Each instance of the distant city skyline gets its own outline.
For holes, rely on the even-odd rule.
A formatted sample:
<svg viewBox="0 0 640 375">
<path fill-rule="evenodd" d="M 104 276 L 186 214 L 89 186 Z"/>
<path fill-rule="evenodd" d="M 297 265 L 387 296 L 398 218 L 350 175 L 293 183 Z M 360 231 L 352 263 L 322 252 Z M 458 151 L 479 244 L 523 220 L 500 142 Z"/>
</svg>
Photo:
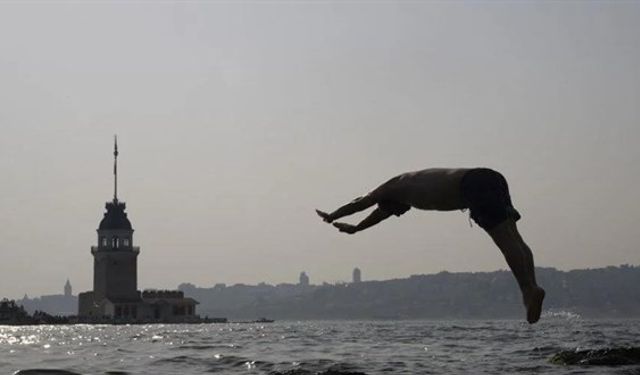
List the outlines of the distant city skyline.
<svg viewBox="0 0 640 375">
<path fill-rule="evenodd" d="M 318 280 L 316 284 L 312 283 L 309 275 L 304 270 L 300 273 L 297 280 L 285 281 L 281 283 L 273 284 L 275 285 L 279 284 L 302 285 L 321 285 L 327 283 L 338 283 L 336 284 L 352 282 L 353 283 L 362 281 L 359 267 L 353 269 L 350 280 L 345 279 L 331 280 Z M 31 298 L 35 298 L 51 296 L 67 296 L 65 297 L 73 296 L 73 285 L 68 277 L 60 290 L 62 293 L 54 293 L 47 295 L 31 295 L 27 292 L 24 293 L 22 300 L 26 297 Z M 211 285 L 197 285 L 200 287 L 213 287 L 217 284 L 224 285 L 228 284 L 222 281 Z M 270 284 L 264 281 L 260 281 L 254 284 L 256 285 L 265 284 Z M 245 284 L 247 283 L 239 282 L 235 284 Z M 147 288 L 151 290 L 158 288 Z M 233 283 L 228 285 L 234 285 Z"/>
<path fill-rule="evenodd" d="M 178 288 L 189 297 L 195 297 L 200 303 L 199 307 L 200 315 L 244 319 L 254 319 L 258 316 L 268 316 L 280 319 L 338 318 L 345 319 L 393 317 L 399 318 L 438 317 L 442 318 L 445 313 L 453 316 L 505 318 L 519 316 L 521 312 L 520 298 L 509 271 L 458 273 L 445 272 L 386 280 L 374 280 L 359 282 L 328 284 L 284 283 L 276 285 L 262 283 L 206 286 L 183 283 Z M 640 305 L 634 296 L 638 295 L 637 283 L 640 273 L 640 266 L 624 266 L 577 270 L 565 272 L 550 268 L 538 268 L 539 277 L 551 289 L 548 313 L 559 310 L 589 317 L 632 317 L 638 315 Z M 78 298 L 67 293 L 23 298 L 15 301 L 30 313 L 40 310 L 53 315 L 76 315 Z M 501 296 L 498 301 L 484 298 L 488 289 Z M 594 281 L 599 287 L 593 291 Z M 425 298 L 425 291 L 431 295 Z"/>
<path fill-rule="evenodd" d="M 640 106 L 640 2 L 391 2 L 98 2 L 84 3 L 0 2 L 0 100 L 0 170 L 2 177 L 0 207 L 0 298 L 58 294 L 61 280 L 70 279 L 76 292 L 92 289 L 91 251 L 105 202 L 112 199 L 112 139 L 119 134 L 119 196 L 136 225 L 135 238 L 141 249 L 138 288 L 172 289 L 184 281 L 198 285 L 295 282 L 303 269 L 314 283 L 351 280 L 355 265 L 365 272 L 367 280 L 383 280 L 442 271 L 491 271 L 508 268 L 501 254 L 481 229 L 470 225 L 468 213 L 412 211 L 352 237 L 338 232 L 317 218 L 313 209 L 330 209 L 352 199 L 399 173 L 431 167 L 491 167 L 503 173 L 509 182 L 514 205 L 523 216 L 517 226 L 534 252 L 536 265 L 564 270 L 640 263 L 640 203 L 635 194 L 640 182 Z"/>
</svg>

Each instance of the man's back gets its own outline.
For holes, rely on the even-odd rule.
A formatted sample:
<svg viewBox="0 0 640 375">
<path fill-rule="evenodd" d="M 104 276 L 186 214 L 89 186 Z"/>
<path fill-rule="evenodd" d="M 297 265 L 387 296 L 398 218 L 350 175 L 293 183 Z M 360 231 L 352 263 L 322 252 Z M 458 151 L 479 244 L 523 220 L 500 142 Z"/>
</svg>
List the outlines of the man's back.
<svg viewBox="0 0 640 375">
<path fill-rule="evenodd" d="M 461 180 L 470 169 L 431 168 L 418 171 L 404 173 L 391 179 L 372 191 L 369 195 L 379 201 L 388 201 L 402 203 L 419 209 L 448 211 L 461 209 L 465 208 L 460 189 Z"/>
</svg>

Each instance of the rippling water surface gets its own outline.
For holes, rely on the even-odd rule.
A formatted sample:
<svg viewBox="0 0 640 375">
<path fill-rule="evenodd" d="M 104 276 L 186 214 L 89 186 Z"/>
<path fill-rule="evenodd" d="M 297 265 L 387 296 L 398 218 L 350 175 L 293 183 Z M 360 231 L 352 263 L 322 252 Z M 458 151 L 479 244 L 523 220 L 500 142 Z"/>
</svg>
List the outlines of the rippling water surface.
<svg viewBox="0 0 640 375">
<path fill-rule="evenodd" d="M 332 370 L 336 373 L 361 372 L 373 374 L 530 373 L 555 374 L 640 374 L 640 366 L 593 367 L 551 365 L 548 358 L 562 350 L 577 350 L 640 345 L 640 320 L 585 320 L 570 314 L 546 314 L 539 324 L 531 326 L 522 321 L 341 321 L 279 322 L 268 324 L 144 325 L 124 326 L 89 325 L 16 327 L 0 326 L 0 374 L 11 374 L 21 370 L 54 369 L 83 374 L 125 373 L 132 374 L 192 374 L 207 373 L 240 374 L 299 373 L 310 374 Z"/>
</svg>

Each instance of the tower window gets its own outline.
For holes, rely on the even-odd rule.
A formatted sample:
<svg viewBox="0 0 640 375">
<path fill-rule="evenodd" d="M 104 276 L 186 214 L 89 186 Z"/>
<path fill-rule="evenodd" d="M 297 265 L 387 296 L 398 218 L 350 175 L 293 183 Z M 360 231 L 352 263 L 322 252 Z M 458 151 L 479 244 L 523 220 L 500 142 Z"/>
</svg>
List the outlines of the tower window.
<svg viewBox="0 0 640 375">
<path fill-rule="evenodd" d="M 126 239 L 123 239 L 123 245 L 124 247 L 128 247 L 130 246 L 130 242 L 128 238 L 124 238 Z"/>
<path fill-rule="evenodd" d="M 106 237 L 101 237 L 101 242 L 102 246 L 106 247 L 107 245 L 107 241 Z"/>
</svg>

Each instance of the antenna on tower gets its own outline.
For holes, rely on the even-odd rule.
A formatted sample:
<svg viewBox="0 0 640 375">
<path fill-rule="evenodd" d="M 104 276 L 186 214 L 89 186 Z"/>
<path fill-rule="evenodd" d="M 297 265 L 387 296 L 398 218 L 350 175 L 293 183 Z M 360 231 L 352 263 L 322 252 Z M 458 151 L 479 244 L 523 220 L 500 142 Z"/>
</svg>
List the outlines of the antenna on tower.
<svg viewBox="0 0 640 375">
<path fill-rule="evenodd" d="M 118 154 L 117 139 L 117 135 L 114 135 L 114 202 L 118 202 L 117 195 L 117 160 Z"/>
</svg>

